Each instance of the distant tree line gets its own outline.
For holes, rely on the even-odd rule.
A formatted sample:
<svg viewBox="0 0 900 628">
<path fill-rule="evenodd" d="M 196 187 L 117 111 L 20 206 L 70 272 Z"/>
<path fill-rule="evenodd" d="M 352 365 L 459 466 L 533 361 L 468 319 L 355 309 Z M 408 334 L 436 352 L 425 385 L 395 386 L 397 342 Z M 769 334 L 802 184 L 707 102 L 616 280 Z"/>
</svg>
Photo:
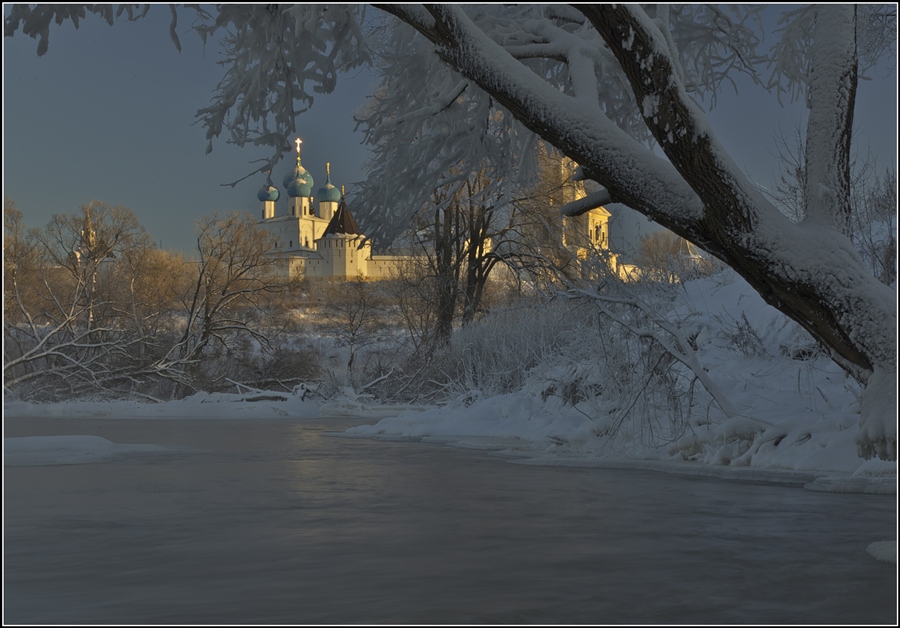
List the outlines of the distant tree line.
<svg viewBox="0 0 900 628">
<path fill-rule="evenodd" d="M 285 381 L 275 367 L 284 360 L 279 331 L 269 315 L 289 289 L 289 281 L 277 273 L 268 233 L 257 229 L 255 219 L 245 214 L 211 215 L 196 222 L 196 249 L 193 256 L 157 248 L 131 210 L 95 201 L 81 207 L 79 214 L 57 214 L 42 228 L 26 228 L 23 215 L 10 198 L 4 198 L 4 388 L 25 399 L 46 400 L 85 395 L 133 395 L 153 399 L 177 398 L 199 390 L 214 390 L 228 384 L 224 378 L 232 375 L 264 384 L 299 382 L 312 374 L 295 368 Z M 240 364 L 245 371 L 218 368 L 225 362 Z"/>
</svg>

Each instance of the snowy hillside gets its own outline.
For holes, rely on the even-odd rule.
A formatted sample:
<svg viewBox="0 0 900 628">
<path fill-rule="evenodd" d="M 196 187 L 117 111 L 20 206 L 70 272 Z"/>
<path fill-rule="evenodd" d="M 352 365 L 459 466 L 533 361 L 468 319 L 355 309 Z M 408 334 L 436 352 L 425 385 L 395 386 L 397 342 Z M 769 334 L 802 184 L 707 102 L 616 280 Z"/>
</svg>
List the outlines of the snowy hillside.
<svg viewBox="0 0 900 628">
<path fill-rule="evenodd" d="M 806 333 L 766 303 L 740 278 L 730 272 L 686 284 L 669 316 L 695 331 L 696 357 L 736 411 L 729 419 L 701 386 L 695 386 L 693 408 L 706 408 L 706 414 L 694 412 L 679 430 L 670 417 L 631 417 L 604 406 L 599 397 L 569 404 L 562 397 L 545 395 L 551 370 L 546 364 L 533 370 L 539 374 L 517 392 L 484 398 L 477 390 L 454 403 L 422 413 L 408 413 L 349 430 L 349 435 L 434 440 L 468 446 L 485 446 L 504 447 L 540 456 L 543 463 L 594 464 L 605 459 L 686 462 L 712 467 L 802 471 L 817 477 L 832 475 L 832 480 L 821 479 L 817 486 L 839 490 L 896 491 L 896 463 L 860 460 L 854 440 L 858 419 L 858 385 L 829 359 L 819 354 Z M 579 368 L 589 368 L 592 356 L 585 356 L 569 367 L 570 379 Z"/>
</svg>

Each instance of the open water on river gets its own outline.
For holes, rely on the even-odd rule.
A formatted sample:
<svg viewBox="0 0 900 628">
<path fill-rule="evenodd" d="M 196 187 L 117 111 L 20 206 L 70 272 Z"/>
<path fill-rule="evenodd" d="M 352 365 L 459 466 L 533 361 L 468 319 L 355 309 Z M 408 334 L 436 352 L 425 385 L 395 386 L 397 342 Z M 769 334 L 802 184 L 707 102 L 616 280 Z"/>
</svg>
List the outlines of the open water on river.
<svg viewBox="0 0 900 628">
<path fill-rule="evenodd" d="M 5 467 L 4 623 L 227 623 L 710 623 L 895 624 L 897 608 L 897 568 L 865 553 L 869 542 L 896 539 L 895 496 L 819 493 L 792 487 L 624 470 L 555 468 L 514 465 L 478 452 L 412 443 L 380 442 L 327 437 L 323 433 L 361 423 L 347 420 L 202 420 L 6 419 L 6 436 L 92 434 L 117 442 L 193 448 L 168 454 L 134 455 L 97 464 Z"/>
</svg>

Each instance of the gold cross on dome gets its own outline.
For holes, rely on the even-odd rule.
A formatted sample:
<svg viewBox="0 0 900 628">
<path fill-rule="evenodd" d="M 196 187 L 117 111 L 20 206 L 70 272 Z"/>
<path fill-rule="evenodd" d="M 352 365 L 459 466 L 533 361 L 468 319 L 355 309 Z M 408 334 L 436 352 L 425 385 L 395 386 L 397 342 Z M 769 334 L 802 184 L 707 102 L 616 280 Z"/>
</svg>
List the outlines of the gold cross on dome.
<svg viewBox="0 0 900 628">
<path fill-rule="evenodd" d="M 300 154 L 300 150 L 301 148 L 300 146 L 302 142 L 302 141 L 299 137 L 295 139 L 296 149 L 297 153 Z"/>
</svg>

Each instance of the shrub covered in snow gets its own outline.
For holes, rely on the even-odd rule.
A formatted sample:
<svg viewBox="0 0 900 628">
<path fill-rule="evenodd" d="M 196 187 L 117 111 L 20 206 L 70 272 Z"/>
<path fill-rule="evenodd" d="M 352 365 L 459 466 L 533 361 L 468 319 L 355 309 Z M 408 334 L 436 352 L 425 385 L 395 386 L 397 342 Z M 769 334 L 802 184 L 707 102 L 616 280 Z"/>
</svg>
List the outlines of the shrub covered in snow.
<svg viewBox="0 0 900 628">
<path fill-rule="evenodd" d="M 386 420 L 372 428 L 358 428 L 357 433 L 380 433 L 421 437 L 427 435 L 518 436 L 556 453 L 631 456 L 692 461 L 715 465 L 852 471 L 861 465 L 854 440 L 859 419 L 859 385 L 818 349 L 806 331 L 769 305 L 734 272 L 730 271 L 665 289 L 621 288 L 629 292 L 585 292 L 539 305 L 501 311 L 457 331 L 449 349 L 434 361 L 442 366 L 445 408 Z"/>
</svg>

